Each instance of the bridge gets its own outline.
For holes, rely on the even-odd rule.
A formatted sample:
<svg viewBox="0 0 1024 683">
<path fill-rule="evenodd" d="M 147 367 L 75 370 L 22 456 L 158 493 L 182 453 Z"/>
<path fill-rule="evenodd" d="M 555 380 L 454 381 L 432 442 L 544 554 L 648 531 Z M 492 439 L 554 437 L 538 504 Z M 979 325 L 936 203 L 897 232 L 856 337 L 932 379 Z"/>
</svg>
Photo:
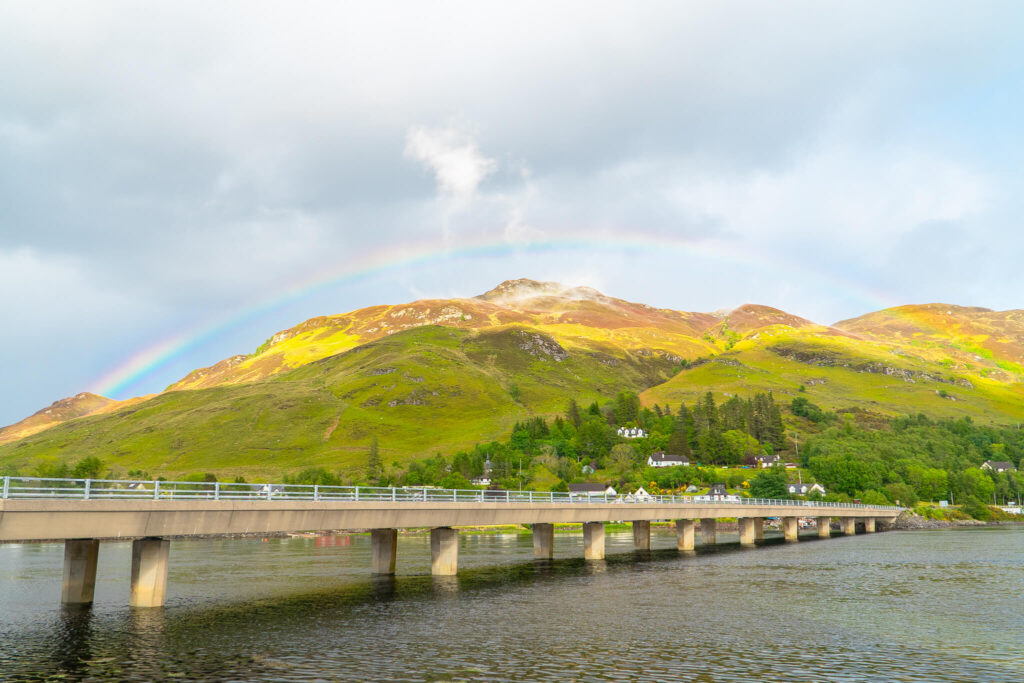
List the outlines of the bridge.
<svg viewBox="0 0 1024 683">
<path fill-rule="evenodd" d="M 430 528 L 431 566 L 433 575 L 455 575 L 458 564 L 458 526 L 531 524 L 535 557 L 553 558 L 554 523 L 582 524 L 585 560 L 605 558 L 605 522 L 631 522 L 635 549 L 649 550 L 651 520 L 674 520 L 679 551 L 693 551 L 698 520 L 703 544 L 715 544 L 717 519 L 737 518 L 741 545 L 754 546 L 763 536 L 764 518 L 779 518 L 786 541 L 798 541 L 798 518 L 815 517 L 819 537 L 829 537 L 834 517 L 844 535 L 854 535 L 859 524 L 867 534 L 876 531 L 876 521 L 891 522 L 904 508 L 828 502 L 725 497 L 598 495 L 551 492 L 358 487 L 276 484 L 249 484 L 3 477 L 0 498 L 0 542 L 65 541 L 62 603 L 90 604 L 93 600 L 100 540 L 133 540 L 129 605 L 136 607 L 159 607 L 165 603 L 171 539 L 198 536 L 341 530 L 371 530 L 371 570 L 375 574 L 395 574 L 398 528 Z"/>
</svg>

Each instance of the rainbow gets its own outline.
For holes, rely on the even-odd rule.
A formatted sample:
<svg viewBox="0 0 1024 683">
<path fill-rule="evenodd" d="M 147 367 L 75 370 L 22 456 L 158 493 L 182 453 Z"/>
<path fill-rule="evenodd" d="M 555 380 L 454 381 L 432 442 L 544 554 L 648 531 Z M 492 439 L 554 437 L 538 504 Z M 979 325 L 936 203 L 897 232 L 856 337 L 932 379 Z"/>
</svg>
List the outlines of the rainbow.
<svg viewBox="0 0 1024 683">
<path fill-rule="evenodd" d="M 259 316 L 322 291 L 391 272 L 464 259 L 499 258 L 516 255 L 534 255 L 558 253 L 572 256 L 587 253 L 639 256 L 663 256 L 669 252 L 687 258 L 752 270 L 764 270 L 763 255 L 743 251 L 734 244 L 724 244 L 711 241 L 687 243 L 660 236 L 638 233 L 627 238 L 611 236 L 594 239 L 557 239 L 515 244 L 502 240 L 482 240 L 476 243 L 464 241 L 458 248 L 440 248 L 436 241 L 408 242 L 397 246 L 378 249 L 361 258 L 358 265 L 349 263 L 311 273 L 291 284 L 281 293 L 219 319 L 200 323 L 188 331 L 157 341 L 138 351 L 91 383 L 90 391 L 107 396 L 117 397 L 168 363 Z M 821 282 L 838 296 L 860 301 L 869 311 L 892 306 L 887 295 L 842 278 L 835 273 L 815 271 L 798 262 L 781 263 L 773 261 L 772 268 L 790 277 L 797 274 L 807 282 Z"/>
</svg>

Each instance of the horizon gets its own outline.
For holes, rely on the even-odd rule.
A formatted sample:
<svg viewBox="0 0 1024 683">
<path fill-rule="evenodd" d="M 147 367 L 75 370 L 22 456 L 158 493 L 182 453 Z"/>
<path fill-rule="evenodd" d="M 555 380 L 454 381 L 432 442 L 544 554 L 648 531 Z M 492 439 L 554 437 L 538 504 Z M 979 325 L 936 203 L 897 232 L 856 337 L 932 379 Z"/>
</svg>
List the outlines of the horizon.
<svg viewBox="0 0 1024 683">
<path fill-rule="evenodd" d="M 837 5 L 712 3 L 634 6 L 623 3 L 490 6 L 459 1 L 431 8 L 386 3 L 368 6 L 185 3 L 171 7 L 6 5 L 0 9 L 1 70 L 7 86 L 0 95 L 0 287 L 6 335 L 0 336 L 5 391 L 0 398 L 0 424 L 12 424 L 61 398 L 103 385 L 121 399 L 160 391 L 192 370 L 256 348 L 268 335 L 310 318 L 389 302 L 471 295 L 520 276 L 590 286 L 616 298 L 681 311 L 713 311 L 751 301 L 825 324 L 921 301 L 1005 311 L 1024 308 L 1020 193 L 1024 56 L 1017 50 L 1024 6 L 929 3 Z"/>
</svg>

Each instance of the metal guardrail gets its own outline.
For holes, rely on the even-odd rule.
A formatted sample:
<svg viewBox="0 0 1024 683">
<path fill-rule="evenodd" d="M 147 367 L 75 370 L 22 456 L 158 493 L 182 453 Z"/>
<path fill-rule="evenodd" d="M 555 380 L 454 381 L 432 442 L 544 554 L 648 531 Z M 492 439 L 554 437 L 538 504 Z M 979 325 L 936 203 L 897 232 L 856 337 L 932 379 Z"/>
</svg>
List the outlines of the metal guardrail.
<svg viewBox="0 0 1024 683">
<path fill-rule="evenodd" d="M 764 499 L 733 496 L 636 496 L 632 494 L 603 494 L 472 489 L 468 490 L 421 487 L 377 487 L 242 483 L 38 478 L 5 476 L 2 480 L 2 499 L 167 500 L 316 501 L 435 502 L 572 503 L 663 504 L 667 505 L 700 504 L 791 506 L 898 511 L 901 507 L 818 501 L 782 499 Z"/>
</svg>

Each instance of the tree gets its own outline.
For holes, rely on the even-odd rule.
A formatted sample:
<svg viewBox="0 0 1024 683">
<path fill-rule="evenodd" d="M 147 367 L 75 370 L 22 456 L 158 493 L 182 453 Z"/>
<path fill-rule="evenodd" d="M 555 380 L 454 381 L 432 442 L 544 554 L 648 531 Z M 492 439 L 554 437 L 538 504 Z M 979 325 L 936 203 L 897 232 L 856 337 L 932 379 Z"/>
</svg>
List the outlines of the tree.
<svg viewBox="0 0 1024 683">
<path fill-rule="evenodd" d="M 615 464 L 619 471 L 625 473 L 632 469 L 636 462 L 636 452 L 631 445 L 624 443 L 613 445 L 610 452 L 610 457 Z"/>
<path fill-rule="evenodd" d="M 378 446 L 378 440 L 376 434 L 372 437 L 367 456 L 367 473 L 370 478 L 378 478 L 381 474 L 381 463 Z"/>
<path fill-rule="evenodd" d="M 582 422 L 581 412 L 579 406 L 575 400 L 576 399 L 570 399 L 566 415 L 569 422 L 578 430 Z"/>
<path fill-rule="evenodd" d="M 99 478 L 103 469 L 103 462 L 97 457 L 91 456 L 83 459 L 74 466 L 70 473 L 73 478 L 92 479 Z"/>
<path fill-rule="evenodd" d="M 620 392 L 616 398 L 615 409 L 615 417 L 617 424 L 622 425 L 632 422 L 634 422 L 638 419 L 640 410 L 640 403 L 638 395 L 634 392 Z"/>
<path fill-rule="evenodd" d="M 787 486 L 788 482 L 785 471 L 778 467 L 774 467 L 763 471 L 756 475 L 750 485 L 750 494 L 756 498 L 784 498 L 788 497 L 788 490 Z"/>
</svg>

